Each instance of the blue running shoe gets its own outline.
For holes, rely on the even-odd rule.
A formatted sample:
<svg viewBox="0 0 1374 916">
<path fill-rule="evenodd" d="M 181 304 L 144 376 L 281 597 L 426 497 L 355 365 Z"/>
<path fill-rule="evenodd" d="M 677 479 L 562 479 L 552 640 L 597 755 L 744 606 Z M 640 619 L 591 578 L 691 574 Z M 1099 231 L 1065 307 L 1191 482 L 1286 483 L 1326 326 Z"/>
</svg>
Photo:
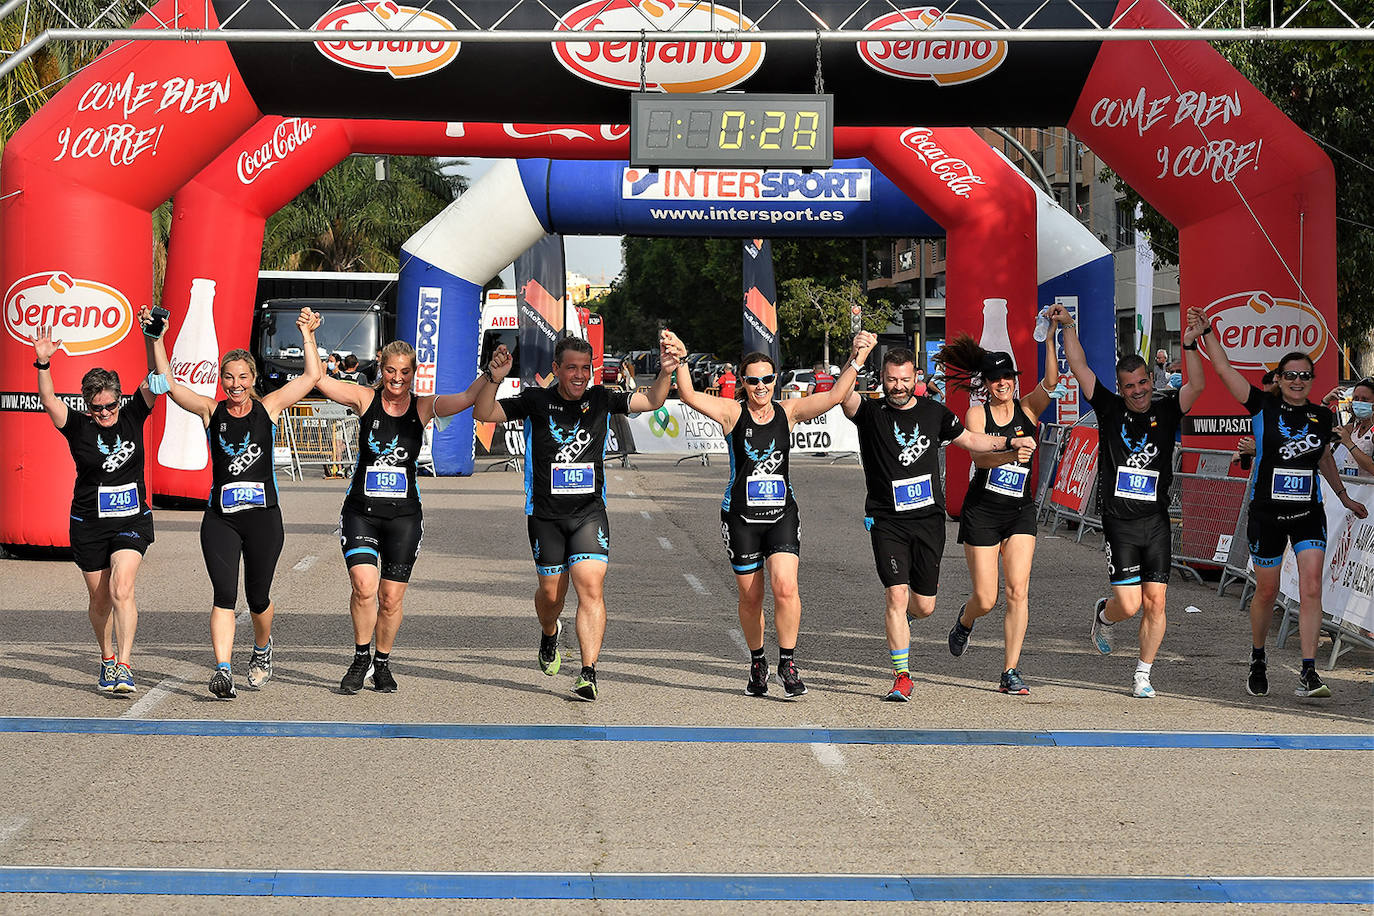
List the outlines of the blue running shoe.
<svg viewBox="0 0 1374 916">
<path fill-rule="evenodd" d="M 106 660 L 102 659 L 98 679 L 98 691 L 109 693 L 114 692 L 118 676 L 116 659 Z"/>
<path fill-rule="evenodd" d="M 1107 598 L 1100 598 L 1094 608 L 1090 633 L 1094 646 L 1101 655 L 1109 655 L 1112 650 L 1112 625 L 1102 623 L 1100 616 L 1107 604 Z"/>
<path fill-rule="evenodd" d="M 118 663 L 116 667 L 116 678 L 114 688 L 114 693 L 119 694 L 126 694 L 138 692 L 129 665 L 122 663 Z"/>
</svg>

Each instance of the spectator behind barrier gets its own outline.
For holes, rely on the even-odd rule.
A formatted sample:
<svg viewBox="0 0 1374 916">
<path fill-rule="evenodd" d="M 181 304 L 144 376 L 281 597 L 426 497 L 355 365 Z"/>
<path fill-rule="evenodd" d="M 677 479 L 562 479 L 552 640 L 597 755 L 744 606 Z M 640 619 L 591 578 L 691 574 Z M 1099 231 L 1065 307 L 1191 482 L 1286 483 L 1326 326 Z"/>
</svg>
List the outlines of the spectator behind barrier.
<svg viewBox="0 0 1374 916">
<path fill-rule="evenodd" d="M 1374 476 L 1374 378 L 1366 378 L 1356 383 L 1351 390 L 1351 416 L 1348 423 L 1335 427 L 1337 441 L 1331 449 L 1338 469 L 1343 476 Z"/>
</svg>

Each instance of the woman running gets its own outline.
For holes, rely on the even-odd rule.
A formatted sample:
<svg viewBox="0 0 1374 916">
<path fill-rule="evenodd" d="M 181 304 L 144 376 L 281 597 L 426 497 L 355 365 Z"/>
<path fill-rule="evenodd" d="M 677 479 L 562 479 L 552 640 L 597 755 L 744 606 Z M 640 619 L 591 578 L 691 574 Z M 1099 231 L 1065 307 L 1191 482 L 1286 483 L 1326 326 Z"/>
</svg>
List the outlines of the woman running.
<svg viewBox="0 0 1374 916">
<path fill-rule="evenodd" d="M 207 430 L 213 483 L 200 529 L 200 541 L 213 592 L 210 629 L 216 665 L 208 685 L 209 693 L 224 700 L 237 697 L 231 662 L 240 566 L 254 633 L 254 646 L 246 676 L 250 687 L 262 688 L 273 673 L 272 628 L 275 607 L 269 595 L 285 537 L 273 462 L 276 424 L 282 412 L 310 393 L 322 373 L 314 336 L 321 317 L 306 307 L 295 321 L 302 334 L 306 360 L 304 373 L 278 389 L 260 397 L 256 391 L 257 369 L 253 356 L 244 349 L 232 349 L 220 358 L 219 382 L 227 397 L 221 401 L 197 393 L 173 379 L 163 340 L 159 337 L 153 345 L 158 371 L 169 379 L 169 396 L 176 405 L 199 417 Z M 139 317 L 147 321 L 146 308 Z"/>
<path fill-rule="evenodd" d="M 963 544 L 973 589 L 948 635 L 949 650 L 956 658 L 963 655 L 976 620 L 991 611 L 998 601 L 998 559 L 1000 554 L 1005 579 L 1004 660 L 998 690 L 1011 695 L 1028 695 L 1030 691 L 1019 671 L 1019 659 L 1028 623 L 1028 585 L 1036 543 L 1037 524 L 1031 463 L 1014 451 L 973 454 L 974 473 L 961 510 L 958 542 Z M 1019 372 L 1006 352 L 984 350 L 966 333 L 944 347 L 936 357 L 951 384 L 984 401 L 971 403 L 964 422 L 968 430 L 1009 437 L 1035 436 L 1038 418 L 1048 406 L 1060 378 L 1052 340 L 1046 343 L 1045 378 L 1024 398 L 1015 397 Z"/>
<path fill-rule="evenodd" d="M 392 341 L 381 349 L 376 387 L 361 386 L 326 376 L 317 383 L 321 393 L 359 416 L 358 456 L 341 513 L 341 546 L 351 583 L 350 611 L 356 652 L 339 686 L 342 694 L 356 694 L 370 676 L 375 691 L 393 693 L 398 686 L 388 664 L 403 614 L 403 598 L 419 553 L 423 533 L 421 504 L 416 483 L 418 457 L 424 440 L 424 430 L 431 420 L 459 413 L 473 405 L 484 372 L 461 394 L 416 396 L 412 392 L 416 363 L 415 350 L 404 341 Z M 501 346 L 494 358 L 508 355 Z"/>
<path fill-rule="evenodd" d="M 83 374 L 81 394 L 88 412 L 73 411 L 55 393 L 49 364 L 63 342 L 52 338 L 54 327 L 44 325 L 33 340 L 40 403 L 66 441 L 77 469 L 70 512 L 69 535 L 74 561 L 82 573 L 88 592 L 88 616 L 102 656 L 96 688 L 101 692 L 122 695 L 137 692 L 130 665 L 137 623 L 134 583 L 147 547 L 154 542 L 154 525 L 144 477 L 144 425 L 156 400 L 149 376 L 125 406 L 121 404 L 121 383 L 117 373 L 96 367 Z"/>
<path fill-rule="evenodd" d="M 1335 437 L 1335 418 L 1330 410 L 1309 400 L 1314 378 L 1314 364 L 1308 355 L 1297 351 L 1283 356 L 1277 368 L 1278 394 L 1268 393 L 1251 385 L 1230 363 L 1219 338 L 1206 351 L 1220 380 L 1250 415 L 1257 451 L 1249 480 L 1247 537 L 1254 568 L 1255 589 L 1250 606 L 1252 652 L 1246 691 L 1253 696 L 1268 695 L 1266 645 L 1285 549 L 1290 542 L 1297 561 L 1300 597 L 1299 624 L 1302 661 L 1296 696 L 1326 698 L 1332 693 L 1316 673 L 1315 662 L 1322 616 L 1321 599 L 1326 540 L 1326 518 L 1315 473 L 1320 472 L 1345 507 L 1360 519 L 1367 517 L 1367 508 L 1347 494 L 1329 447 Z M 1190 320 L 1202 322 L 1208 320 L 1200 309 L 1189 308 Z"/>
<path fill-rule="evenodd" d="M 784 401 L 774 399 L 778 368 L 769 355 L 754 351 L 742 360 L 743 402 L 697 392 L 692 385 L 690 369 L 682 362 L 677 367 L 678 394 L 685 404 L 720 424 L 729 449 L 731 473 L 721 507 L 721 527 L 726 553 L 737 579 L 739 624 L 752 655 L 746 693 L 751 696 L 767 695 L 769 673 L 764 648 L 765 619 L 763 609 L 765 568 L 774 594 L 774 616 L 779 648 L 778 674 L 787 698 L 799 697 L 808 691 L 798 672 L 794 655 L 800 627 L 801 605 L 798 589 L 800 538 L 799 512 L 789 477 L 790 430 L 798 423 L 810 420 L 841 404 L 853 388 L 856 376 L 878 338 L 862 331 L 853 340 L 852 358 L 831 390 Z"/>
</svg>

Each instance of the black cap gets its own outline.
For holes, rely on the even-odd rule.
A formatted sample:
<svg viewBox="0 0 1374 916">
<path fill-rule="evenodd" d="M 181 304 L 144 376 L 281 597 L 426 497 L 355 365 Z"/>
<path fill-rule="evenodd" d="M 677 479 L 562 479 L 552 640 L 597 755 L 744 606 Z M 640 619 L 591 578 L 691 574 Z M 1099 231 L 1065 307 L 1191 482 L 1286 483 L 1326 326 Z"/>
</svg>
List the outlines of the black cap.
<svg viewBox="0 0 1374 916">
<path fill-rule="evenodd" d="M 1004 378 L 1016 376 L 1018 373 L 1009 354 L 999 351 L 990 351 L 985 354 L 980 369 L 980 373 L 985 383 Z"/>
</svg>

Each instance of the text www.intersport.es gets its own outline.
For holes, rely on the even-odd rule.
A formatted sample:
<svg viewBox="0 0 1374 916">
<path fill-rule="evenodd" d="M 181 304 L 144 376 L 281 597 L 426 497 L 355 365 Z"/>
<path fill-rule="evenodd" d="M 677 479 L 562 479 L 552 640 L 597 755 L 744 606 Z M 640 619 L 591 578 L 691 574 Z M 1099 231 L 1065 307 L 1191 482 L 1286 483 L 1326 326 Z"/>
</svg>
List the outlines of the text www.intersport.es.
<svg viewBox="0 0 1374 916">
<path fill-rule="evenodd" d="M 816 210 L 811 208 L 795 211 L 756 210 L 744 208 L 721 208 L 711 207 L 706 209 L 664 209 L 650 208 L 650 217 L 656 220 L 680 220 L 697 221 L 706 220 L 753 221 L 775 223 L 789 221 L 843 221 L 845 217 L 844 210 Z"/>
</svg>

